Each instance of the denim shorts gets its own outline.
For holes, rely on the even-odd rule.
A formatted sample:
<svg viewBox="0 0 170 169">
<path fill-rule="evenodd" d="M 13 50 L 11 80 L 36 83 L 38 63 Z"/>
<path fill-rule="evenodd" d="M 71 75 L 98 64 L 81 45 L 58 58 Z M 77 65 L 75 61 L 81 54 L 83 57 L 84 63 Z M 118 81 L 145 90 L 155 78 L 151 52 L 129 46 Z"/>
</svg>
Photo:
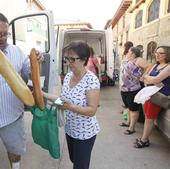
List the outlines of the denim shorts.
<svg viewBox="0 0 170 169">
<path fill-rule="evenodd" d="M 17 155 L 21 155 L 25 153 L 26 149 L 26 138 L 25 125 L 24 121 L 23 116 L 20 116 L 17 120 L 10 124 L 4 127 L 0 128 L 0 137 L 3 143 L 6 148 L 7 152 L 16 154 Z"/>
</svg>

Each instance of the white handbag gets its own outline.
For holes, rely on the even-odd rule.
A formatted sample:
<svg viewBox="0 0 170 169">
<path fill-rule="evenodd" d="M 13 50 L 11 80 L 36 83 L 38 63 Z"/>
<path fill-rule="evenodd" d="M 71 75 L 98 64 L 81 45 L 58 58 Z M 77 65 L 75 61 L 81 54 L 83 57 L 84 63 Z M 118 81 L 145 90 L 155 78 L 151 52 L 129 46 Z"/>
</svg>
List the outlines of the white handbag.
<svg viewBox="0 0 170 169">
<path fill-rule="evenodd" d="M 60 109 L 57 108 L 57 117 L 58 127 L 63 127 L 66 123 L 66 115 L 64 111 Z"/>
</svg>

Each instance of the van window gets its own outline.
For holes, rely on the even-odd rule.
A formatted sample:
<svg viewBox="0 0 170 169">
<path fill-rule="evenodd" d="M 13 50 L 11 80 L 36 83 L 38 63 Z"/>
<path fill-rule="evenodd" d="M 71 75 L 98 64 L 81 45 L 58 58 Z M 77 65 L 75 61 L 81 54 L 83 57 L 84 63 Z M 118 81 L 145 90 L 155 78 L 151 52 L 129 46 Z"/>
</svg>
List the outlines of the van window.
<svg viewBox="0 0 170 169">
<path fill-rule="evenodd" d="M 31 16 L 23 18 L 19 18 L 13 21 L 10 26 L 9 31 L 11 33 L 11 40 L 9 37 L 9 43 L 13 43 L 20 47 L 26 54 L 29 54 L 31 49 L 33 47 L 37 49 L 41 52 L 46 52 L 49 50 L 48 33 L 48 20 L 46 15 L 38 15 L 34 16 Z M 12 29 L 16 31 L 12 32 Z M 12 39 L 13 36 L 14 39 Z"/>
</svg>

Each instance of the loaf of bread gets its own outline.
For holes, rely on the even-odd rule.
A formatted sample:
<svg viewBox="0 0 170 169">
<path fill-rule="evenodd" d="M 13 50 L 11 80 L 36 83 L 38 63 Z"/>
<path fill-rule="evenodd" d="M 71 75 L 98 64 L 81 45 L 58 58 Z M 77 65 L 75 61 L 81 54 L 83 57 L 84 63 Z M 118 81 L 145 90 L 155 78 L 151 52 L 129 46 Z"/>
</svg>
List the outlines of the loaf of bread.
<svg viewBox="0 0 170 169">
<path fill-rule="evenodd" d="M 31 71 L 31 77 L 33 84 L 33 90 L 34 98 L 36 103 L 39 108 L 39 109 L 43 110 L 45 107 L 42 93 L 40 81 L 40 66 L 38 62 L 37 57 L 36 50 L 33 48 L 31 51 L 30 55 Z"/>
<path fill-rule="evenodd" d="M 29 106 L 33 106 L 35 104 L 34 99 L 32 93 L 28 87 L 19 74 L 18 74 L 14 68 L 10 63 L 7 58 L 1 50 L 0 51 L 0 73 L 4 78 L 10 87 L 13 92 L 25 105 Z"/>
</svg>

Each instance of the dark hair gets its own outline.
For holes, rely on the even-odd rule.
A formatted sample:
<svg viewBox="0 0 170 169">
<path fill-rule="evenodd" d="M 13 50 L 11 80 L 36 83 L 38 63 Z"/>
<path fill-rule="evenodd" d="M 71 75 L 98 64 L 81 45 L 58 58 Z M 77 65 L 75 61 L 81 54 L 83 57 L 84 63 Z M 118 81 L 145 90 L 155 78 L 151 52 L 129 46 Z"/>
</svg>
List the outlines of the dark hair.
<svg viewBox="0 0 170 169">
<path fill-rule="evenodd" d="M 88 47 L 90 48 L 90 56 L 93 56 L 95 54 L 93 48 L 92 47 Z"/>
<path fill-rule="evenodd" d="M 137 47 L 131 47 L 130 50 L 131 51 L 135 54 L 136 57 L 134 58 L 141 57 L 141 50 Z"/>
<path fill-rule="evenodd" d="M 166 58 L 165 59 L 166 63 L 170 62 L 170 46 L 158 46 L 156 49 L 156 50 L 160 48 L 164 49 L 164 51 L 166 54 Z"/>
<path fill-rule="evenodd" d="M 5 22 L 8 23 L 8 19 L 5 17 L 6 16 L 1 13 L 0 14 L 0 20 L 1 22 Z"/>
<path fill-rule="evenodd" d="M 90 56 L 90 48 L 86 42 L 82 41 L 74 41 L 72 42 L 65 47 L 63 49 L 62 53 L 64 54 L 66 52 L 75 52 L 80 58 L 82 60 L 86 61 L 84 65 L 85 67 L 87 63 Z"/>
<path fill-rule="evenodd" d="M 131 47 L 133 47 L 133 43 L 131 41 L 127 41 L 124 45 L 124 50 L 123 54 L 126 55 Z"/>
</svg>

